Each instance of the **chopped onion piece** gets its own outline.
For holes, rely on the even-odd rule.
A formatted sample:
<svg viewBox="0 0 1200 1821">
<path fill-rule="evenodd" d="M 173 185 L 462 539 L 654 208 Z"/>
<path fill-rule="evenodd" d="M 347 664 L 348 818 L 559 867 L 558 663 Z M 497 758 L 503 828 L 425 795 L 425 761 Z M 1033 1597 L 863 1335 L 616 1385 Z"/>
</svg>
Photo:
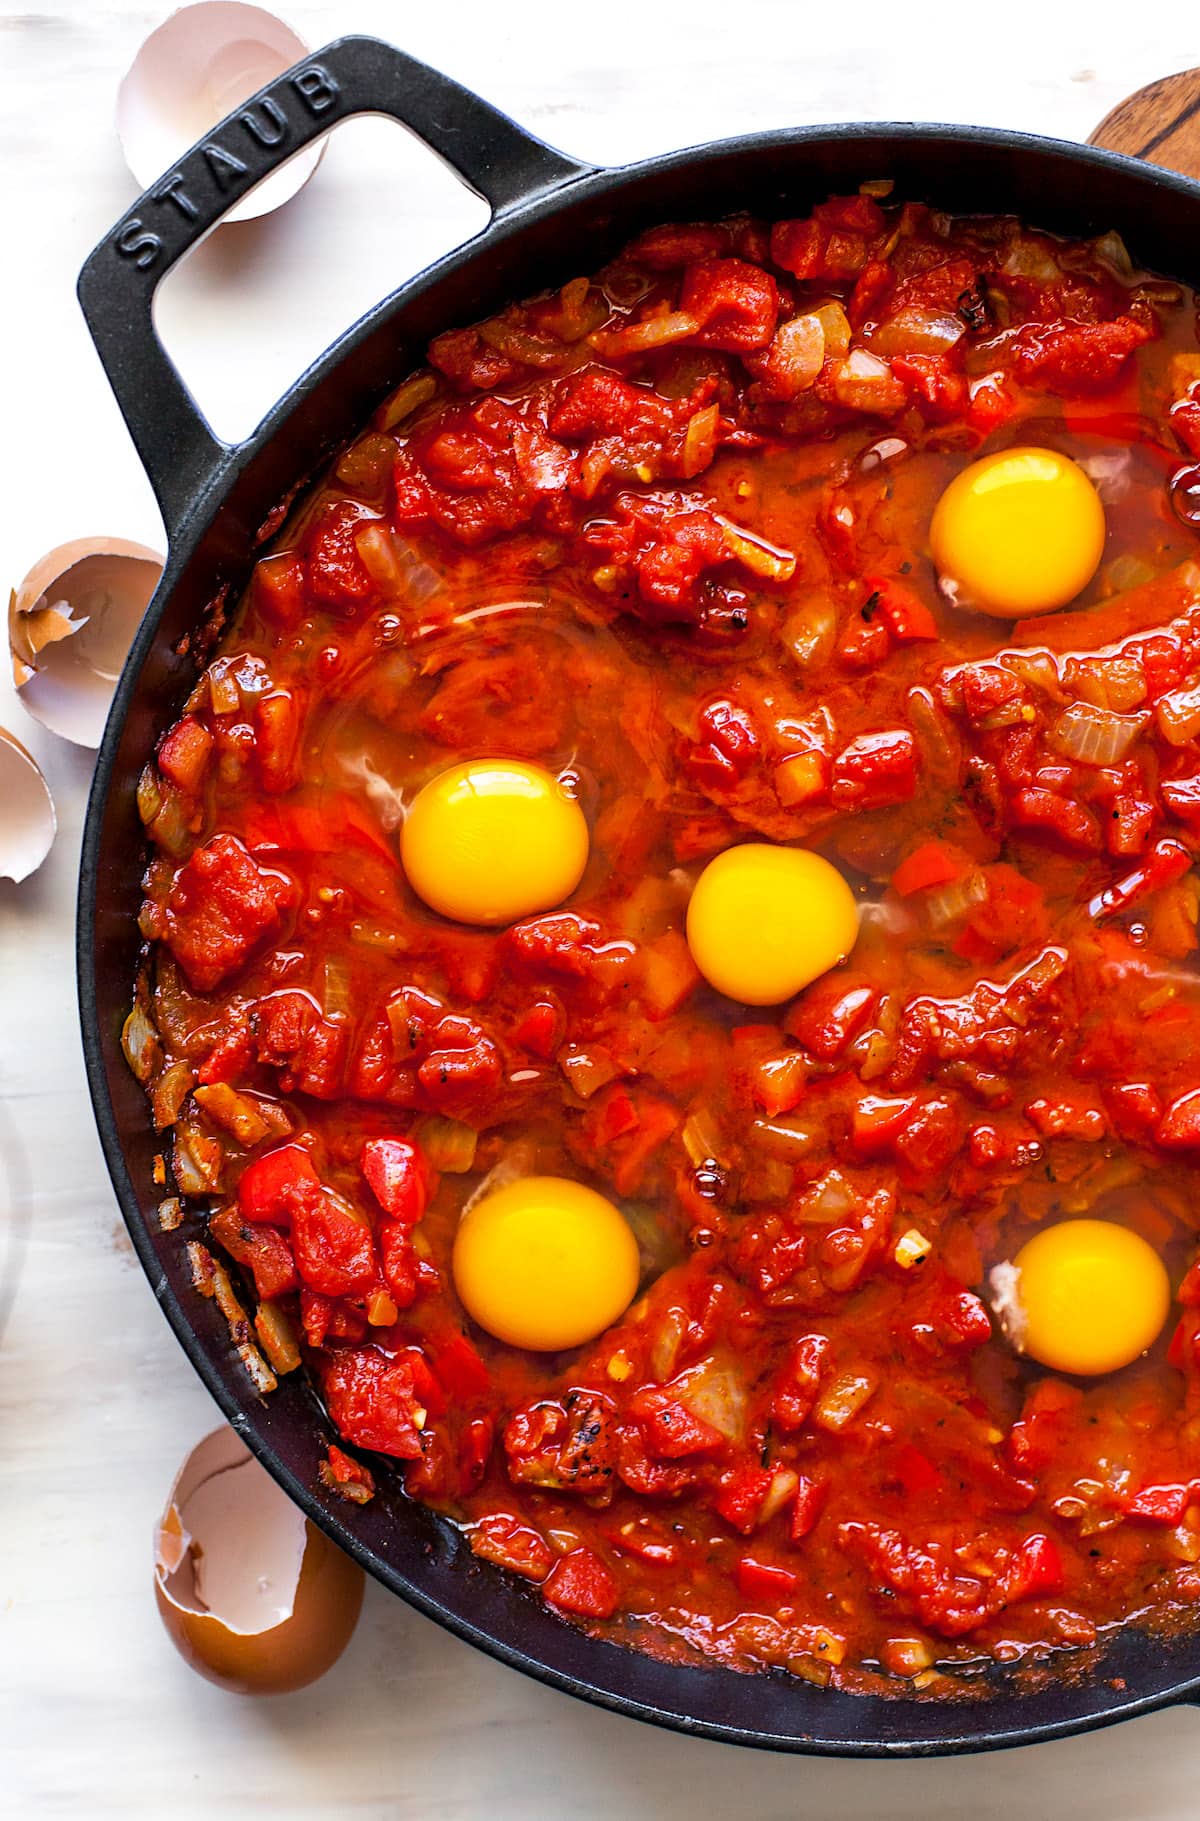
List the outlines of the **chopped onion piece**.
<svg viewBox="0 0 1200 1821">
<path fill-rule="evenodd" d="M 1005 274 L 1033 279 L 1042 283 L 1056 283 L 1062 276 L 1061 269 L 1045 247 L 1033 240 L 1021 238 L 1014 241 L 1002 261 L 1000 268 Z"/>
<path fill-rule="evenodd" d="M 140 775 L 137 790 L 137 804 L 139 816 L 144 826 L 153 822 L 161 809 L 163 800 L 156 769 L 152 764 L 147 764 Z"/>
<path fill-rule="evenodd" d="M 1046 651 L 1033 650 L 1028 652 L 1008 651 L 1003 654 L 1000 660 L 1004 667 L 1028 685 L 1053 700 L 1062 702 L 1064 698 L 1058 668 L 1052 655 Z"/>
<path fill-rule="evenodd" d="M 907 1230 L 896 1243 L 893 1255 L 896 1263 L 907 1270 L 923 1262 L 927 1257 L 931 1248 L 929 1240 L 915 1227 Z"/>
<path fill-rule="evenodd" d="M 1124 279 L 1130 277 L 1134 270 L 1131 258 L 1123 240 L 1116 231 L 1111 230 L 1094 241 L 1093 248 L 1094 256 Z"/>
<path fill-rule="evenodd" d="M 438 382 L 432 374 L 427 372 L 415 375 L 404 382 L 381 409 L 380 425 L 383 430 L 390 430 L 398 426 L 434 397 L 438 388 Z"/>
<path fill-rule="evenodd" d="M 1161 735 L 1173 746 L 1182 746 L 1190 742 L 1200 731 L 1200 684 L 1190 688 L 1175 691 L 1161 698 L 1156 706 L 1155 713 Z"/>
<path fill-rule="evenodd" d="M 297 1369 L 302 1362 L 295 1328 L 290 1318 L 277 1302 L 267 1300 L 261 1303 L 255 1315 L 254 1324 L 262 1349 L 275 1372 L 282 1375 Z"/>
<path fill-rule="evenodd" d="M 790 1469 L 776 1468 L 758 1515 L 758 1526 L 765 1524 L 781 1510 L 795 1494 L 798 1484 L 798 1475 Z"/>
<path fill-rule="evenodd" d="M 910 306 L 900 310 L 877 328 L 869 338 L 872 351 L 884 356 L 943 353 L 955 346 L 965 333 L 965 325 L 961 318 L 953 313 Z"/>
<path fill-rule="evenodd" d="M 834 391 L 838 402 L 848 409 L 883 412 L 898 410 L 904 405 L 906 397 L 904 388 L 884 360 L 862 347 L 855 347 L 834 372 Z"/>
<path fill-rule="evenodd" d="M 1065 709 L 1059 716 L 1050 733 L 1050 742 L 1062 755 L 1085 764 L 1104 768 L 1123 760 L 1150 720 L 1147 713 L 1123 714 L 1079 701 Z"/>
<path fill-rule="evenodd" d="M 720 1160 L 720 1129 L 708 1108 L 702 1108 L 690 1114 L 684 1123 L 681 1134 L 683 1145 L 694 1168 L 700 1168 L 707 1162 Z"/>
<path fill-rule="evenodd" d="M 671 1388 L 678 1401 L 702 1421 L 708 1423 L 731 1442 L 740 1442 L 744 1435 L 746 1408 L 746 1389 L 740 1377 L 728 1367 L 711 1359 L 693 1368 L 673 1384 Z"/>
<path fill-rule="evenodd" d="M 770 349 L 771 370 L 784 383 L 788 394 L 798 393 L 812 386 L 820 372 L 826 353 L 826 335 L 820 314 L 810 312 L 781 324 L 777 330 Z"/>
<path fill-rule="evenodd" d="M 432 1168 L 441 1172 L 459 1174 L 468 1172 L 474 1167 L 478 1138 L 474 1128 L 460 1121 L 439 1115 L 428 1115 L 419 1121 L 414 1134 Z"/>
<path fill-rule="evenodd" d="M 777 547 L 736 525 L 718 514 L 717 519 L 722 528 L 726 546 L 730 554 L 754 575 L 773 581 L 788 581 L 794 576 L 797 560 L 795 554 Z"/>
<path fill-rule="evenodd" d="M 795 1211 L 796 1217 L 806 1222 L 820 1222 L 841 1217 L 852 1209 L 856 1200 L 855 1191 L 846 1178 L 836 1169 L 831 1169 L 808 1189 Z"/>
<path fill-rule="evenodd" d="M 987 898 L 987 885 L 982 873 L 973 867 L 958 878 L 948 881 L 945 885 L 928 891 L 923 900 L 924 912 L 931 929 L 940 931 L 966 914 L 975 905 Z"/>
<path fill-rule="evenodd" d="M 869 1374 L 848 1372 L 838 1375 L 823 1391 L 814 1409 L 813 1420 L 824 1429 L 836 1434 L 845 1428 L 873 1395 L 877 1387 L 876 1379 Z"/>
<path fill-rule="evenodd" d="M 1146 700 L 1147 686 L 1144 667 L 1139 657 L 1088 657 L 1071 661 L 1067 670 L 1067 682 L 1078 698 L 1097 707 L 1123 712 L 1139 707 Z"/>
<path fill-rule="evenodd" d="M 842 305 L 835 300 L 822 305 L 812 313 L 821 326 L 826 354 L 833 357 L 844 357 L 849 350 L 851 337 L 851 330 L 848 318 Z"/>
<path fill-rule="evenodd" d="M 837 622 L 836 606 L 826 597 L 817 596 L 792 612 L 783 626 L 783 639 L 793 659 L 802 666 L 821 665 L 827 662 L 832 653 L 836 636 Z"/>
<path fill-rule="evenodd" d="M 141 1084 L 146 1085 L 162 1061 L 162 1051 L 157 1031 L 149 1014 L 139 1000 L 125 1021 L 121 1040 L 123 1052 L 130 1069 Z"/>
<path fill-rule="evenodd" d="M 1122 593 L 1153 580 L 1158 572 L 1153 566 L 1131 552 L 1123 552 L 1109 565 L 1105 573 L 1106 580 L 1114 593 Z"/>
</svg>

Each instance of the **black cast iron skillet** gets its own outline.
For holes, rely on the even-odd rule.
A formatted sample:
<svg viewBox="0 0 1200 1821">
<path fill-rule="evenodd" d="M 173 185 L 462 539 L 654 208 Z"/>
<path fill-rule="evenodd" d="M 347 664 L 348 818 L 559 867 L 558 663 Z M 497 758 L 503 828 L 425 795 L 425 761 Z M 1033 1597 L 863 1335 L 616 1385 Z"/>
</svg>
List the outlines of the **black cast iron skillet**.
<svg viewBox="0 0 1200 1821">
<path fill-rule="evenodd" d="M 83 312 L 167 522 L 169 560 L 118 687 L 96 770 L 83 844 L 78 913 L 78 982 L 88 1079 L 109 1171 L 141 1263 L 184 1350 L 231 1423 L 304 1511 L 379 1580 L 461 1637 L 550 1684 L 613 1710 L 716 1739 L 801 1752 L 870 1756 L 937 1754 L 1033 1743 L 1200 1697 L 1200 1636 L 1167 1642 L 1125 1629 L 1089 1676 L 1057 1675 L 1028 1693 L 1000 1674 L 976 1703 L 854 1697 L 780 1676 L 671 1665 L 578 1631 L 552 1614 L 524 1585 L 475 1560 L 456 1530 L 401 1494 L 398 1478 L 383 1473 L 373 1502 L 351 1507 L 318 1488 L 317 1465 L 332 1434 L 316 1398 L 298 1373 L 264 1401 L 252 1390 L 216 1306 L 192 1291 L 183 1244 L 202 1225 L 192 1217 L 170 1235 L 159 1231 L 151 1164 L 158 1146 L 145 1099 L 118 1046 L 139 952 L 136 921 L 143 843 L 135 802 L 136 777 L 194 678 L 184 641 L 224 587 L 236 596 L 251 568 L 257 533 L 272 508 L 356 430 L 438 332 L 600 265 L 635 231 L 669 218 L 709 218 L 744 207 L 766 217 L 807 212 L 816 201 L 872 178 L 893 177 L 899 197 L 925 199 L 951 211 L 1010 211 L 1044 228 L 1085 236 L 1116 228 L 1146 267 L 1200 284 L 1200 185 L 1112 154 L 1015 133 L 909 124 L 826 126 L 765 133 L 676 153 L 622 169 L 594 169 L 552 150 L 461 86 L 380 41 L 351 36 L 326 47 L 228 118 L 137 203 L 87 260 L 78 285 Z M 348 116 L 389 114 L 417 134 L 493 209 L 487 230 L 383 301 L 304 374 L 245 444 L 231 448 L 214 438 L 155 335 L 151 306 L 160 280 L 238 198 L 294 152 Z"/>
</svg>

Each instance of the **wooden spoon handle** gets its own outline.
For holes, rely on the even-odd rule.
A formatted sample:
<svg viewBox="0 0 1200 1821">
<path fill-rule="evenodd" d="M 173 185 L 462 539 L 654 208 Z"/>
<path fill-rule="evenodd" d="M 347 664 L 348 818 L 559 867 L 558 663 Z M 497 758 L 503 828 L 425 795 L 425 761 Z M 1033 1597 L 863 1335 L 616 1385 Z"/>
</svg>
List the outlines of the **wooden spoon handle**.
<svg viewBox="0 0 1200 1821">
<path fill-rule="evenodd" d="M 1192 69 L 1163 78 L 1139 89 L 1111 110 L 1089 137 L 1089 143 L 1160 165 L 1200 180 L 1200 69 Z"/>
</svg>

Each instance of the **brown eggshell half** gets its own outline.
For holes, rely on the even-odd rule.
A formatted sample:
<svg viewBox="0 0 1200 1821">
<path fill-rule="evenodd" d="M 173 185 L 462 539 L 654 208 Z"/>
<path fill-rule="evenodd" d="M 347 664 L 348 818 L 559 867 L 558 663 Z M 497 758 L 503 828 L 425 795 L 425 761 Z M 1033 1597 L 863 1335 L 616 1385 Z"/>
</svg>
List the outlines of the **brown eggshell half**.
<svg viewBox="0 0 1200 1821">
<path fill-rule="evenodd" d="M 143 546 L 110 537 L 76 539 L 41 557 L 10 597 L 8 626 L 14 681 L 26 710 L 51 731 L 80 745 L 99 745 L 116 681 L 164 566 L 160 555 Z"/>
<path fill-rule="evenodd" d="M 41 771 L 33 757 L 16 737 L 0 728 L 0 877 L 20 882 L 34 872 L 48 855 L 56 833 L 56 814 L 50 792 Z"/>
<path fill-rule="evenodd" d="M 306 1519 L 230 1428 L 223 1429 L 198 1444 L 181 1468 L 156 1535 L 155 1594 L 161 1618 L 180 1655 L 199 1673 L 226 1690 L 247 1694 L 284 1694 L 315 1681 L 335 1663 L 351 1637 L 361 1609 L 364 1572 Z"/>
</svg>

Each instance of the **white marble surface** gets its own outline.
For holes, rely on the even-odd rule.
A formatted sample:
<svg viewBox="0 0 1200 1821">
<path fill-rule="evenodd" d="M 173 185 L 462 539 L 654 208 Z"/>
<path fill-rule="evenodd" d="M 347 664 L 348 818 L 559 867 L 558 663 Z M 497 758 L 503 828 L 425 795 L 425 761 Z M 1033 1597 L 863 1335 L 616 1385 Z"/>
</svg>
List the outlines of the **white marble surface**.
<svg viewBox="0 0 1200 1821">
<path fill-rule="evenodd" d="M 29 722 L 0 681 L 0 717 L 38 752 L 59 801 L 61 838 L 42 874 L 19 889 L 0 882 L 0 1415 L 0 1813 L 82 1817 L 215 1816 L 236 1802 L 265 1817 L 411 1817 L 413 1821 L 570 1817 L 782 1817 L 831 1813 L 857 1821 L 945 1817 L 1179 1821 L 1196 1816 L 1200 1721 L 1188 1710 L 1099 1735 L 986 1760 L 887 1766 L 794 1761 L 676 1738 L 581 1707 L 483 1659 L 372 1586 L 358 1634 L 339 1667 L 317 1688 L 272 1702 L 242 1703 L 193 1678 L 161 1634 L 150 1592 L 149 1531 L 179 1457 L 213 1424 L 214 1411 L 156 1310 L 124 1236 L 92 1131 L 77 1042 L 71 962 L 74 879 L 90 756 L 51 741 Z M 1179 0 L 1070 8 L 1045 0 L 1006 0 L 1004 7 L 748 0 L 593 8 L 554 0 L 445 0 L 420 6 L 361 0 L 356 5 L 291 5 L 289 16 L 314 46 L 348 28 L 379 32 L 457 76 L 574 153 L 612 162 L 721 134 L 806 121 L 892 116 L 998 123 L 1080 137 L 1131 87 L 1197 60 L 1194 6 Z M 84 332 L 72 295 L 78 264 L 133 195 L 110 127 L 114 89 L 138 42 L 167 9 L 81 0 L 47 6 L 0 0 L 0 571 L 6 587 L 48 546 L 91 530 L 162 542 L 155 509 Z M 481 221 L 481 209 L 417 146 L 384 122 L 343 127 L 308 191 L 276 218 L 220 232 L 166 285 L 160 315 L 169 344 L 222 432 L 244 432 L 311 355 L 376 297 Z"/>
</svg>

